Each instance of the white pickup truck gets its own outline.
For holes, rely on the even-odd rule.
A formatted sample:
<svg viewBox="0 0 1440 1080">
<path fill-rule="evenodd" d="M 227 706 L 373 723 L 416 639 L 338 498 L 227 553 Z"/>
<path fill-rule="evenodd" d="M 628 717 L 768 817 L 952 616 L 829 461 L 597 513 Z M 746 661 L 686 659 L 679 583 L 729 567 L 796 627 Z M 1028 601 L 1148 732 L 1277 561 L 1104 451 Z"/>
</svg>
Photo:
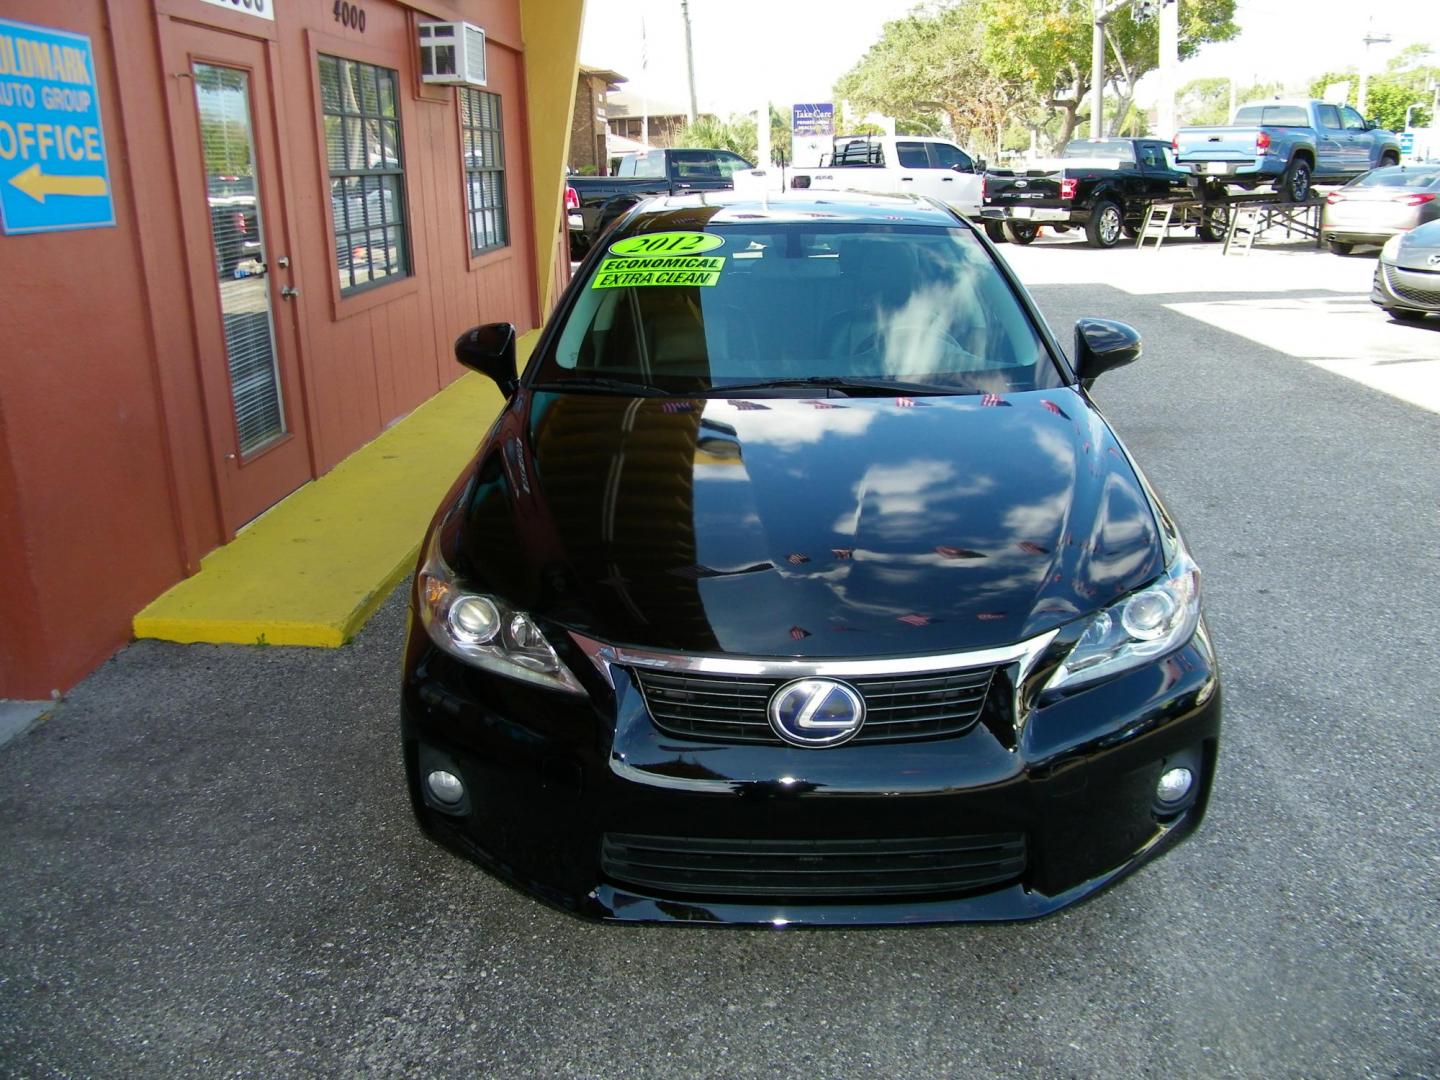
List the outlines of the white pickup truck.
<svg viewBox="0 0 1440 1080">
<path fill-rule="evenodd" d="M 976 159 L 950 141 L 933 137 L 860 135 L 856 136 L 837 136 L 828 162 L 817 168 L 784 168 L 775 167 L 736 173 L 733 178 L 736 191 L 778 190 L 783 185 L 796 189 L 922 194 L 931 196 L 968 215 L 977 215 L 983 200 L 982 189 L 985 161 Z"/>
</svg>

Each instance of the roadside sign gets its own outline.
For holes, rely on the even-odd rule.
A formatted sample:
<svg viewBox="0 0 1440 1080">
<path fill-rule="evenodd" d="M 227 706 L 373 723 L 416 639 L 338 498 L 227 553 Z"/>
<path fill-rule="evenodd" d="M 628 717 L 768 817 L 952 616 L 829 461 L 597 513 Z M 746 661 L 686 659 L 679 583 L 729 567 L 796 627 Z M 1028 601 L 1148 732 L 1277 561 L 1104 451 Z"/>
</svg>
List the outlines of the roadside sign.
<svg viewBox="0 0 1440 1080">
<path fill-rule="evenodd" d="M 1400 151 L 1403 156 L 1408 156 L 1414 153 L 1414 131 L 1406 131 L 1399 134 Z"/>
<path fill-rule="evenodd" d="M 115 219 L 90 39 L 83 35 L 0 19 L 0 232 L 15 234 L 114 226 Z"/>
<path fill-rule="evenodd" d="M 834 107 L 833 103 L 809 103 L 792 105 L 792 135 L 803 137 L 833 135 L 833 123 Z"/>
</svg>

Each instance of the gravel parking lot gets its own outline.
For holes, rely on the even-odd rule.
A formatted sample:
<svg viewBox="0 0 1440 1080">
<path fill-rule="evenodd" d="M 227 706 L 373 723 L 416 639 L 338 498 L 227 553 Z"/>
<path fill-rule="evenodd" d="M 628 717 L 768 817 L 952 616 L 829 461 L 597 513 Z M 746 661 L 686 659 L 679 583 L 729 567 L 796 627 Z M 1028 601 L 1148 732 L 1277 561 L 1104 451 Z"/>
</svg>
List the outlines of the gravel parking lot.
<svg viewBox="0 0 1440 1080">
<path fill-rule="evenodd" d="M 1145 254 L 1042 241 L 1009 255 L 1064 342 L 1081 313 L 1129 320 L 1146 335 L 1145 358 L 1102 379 L 1095 396 L 1174 510 L 1204 571 L 1209 618 L 1225 668 L 1227 712 L 1220 773 L 1207 823 L 1190 842 L 1092 902 L 1039 923 L 985 927 L 787 932 L 613 928 L 582 923 L 517 894 L 422 838 L 411 822 L 398 757 L 396 703 L 404 598 L 394 595 L 358 640 L 340 651 L 134 644 L 78 687 L 45 723 L 0 749 L 0 1073 L 16 1076 L 230 1075 L 765 1076 L 1440 1076 L 1440 850 L 1434 620 L 1439 585 L 1440 415 L 1423 405 L 1440 363 L 1440 326 L 1399 327 L 1365 304 L 1372 262 L 1286 247 L 1222 261 L 1217 248 L 1183 241 Z M 1402 388 L 1377 389 L 1340 369 L 1374 364 Z"/>
</svg>

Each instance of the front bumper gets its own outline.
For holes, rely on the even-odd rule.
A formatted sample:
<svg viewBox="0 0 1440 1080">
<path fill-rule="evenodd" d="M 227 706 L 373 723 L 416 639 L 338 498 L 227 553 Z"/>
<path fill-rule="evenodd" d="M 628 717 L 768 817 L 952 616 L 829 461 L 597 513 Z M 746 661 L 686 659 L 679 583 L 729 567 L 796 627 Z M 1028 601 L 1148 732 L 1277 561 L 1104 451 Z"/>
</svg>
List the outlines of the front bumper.
<svg viewBox="0 0 1440 1080">
<path fill-rule="evenodd" d="M 1040 705 L 1016 732 L 983 721 L 958 736 L 905 743 L 856 743 L 820 750 L 777 745 L 730 744 L 676 736 L 657 729 L 629 672 L 615 669 L 613 690 L 579 652 L 564 658 L 590 692 L 588 699 L 546 693 L 471 669 L 435 649 L 413 619 L 402 699 L 404 750 L 412 803 L 421 824 L 432 837 L 542 900 L 581 916 L 617 921 L 778 925 L 860 925 L 1018 920 L 1041 916 L 1093 894 L 1168 848 L 1195 828 L 1203 815 L 1215 766 L 1221 711 L 1217 666 L 1204 627 L 1184 648 L 1147 667 Z M 659 888 L 637 884 L 616 853 L 637 840 L 689 852 L 683 865 L 703 879 L 710 852 L 760 847 L 792 853 L 801 869 L 840 852 L 875 851 L 892 862 L 912 849 L 952 845 L 957 838 L 1007 845 L 1008 877 L 956 890 L 896 890 L 850 873 L 836 880 L 854 883 L 822 897 L 793 895 L 752 884 L 718 890 L 702 883 Z M 1177 815 L 1156 814 L 1154 790 L 1167 761 L 1197 765 L 1197 801 Z M 458 812 L 446 812 L 423 790 L 421 778 L 437 767 L 462 776 L 467 795 Z"/>
<path fill-rule="evenodd" d="M 1385 309 L 1396 308 L 1429 312 L 1440 312 L 1440 271 L 1427 271 L 1401 268 L 1387 263 L 1383 259 L 1378 260 L 1372 283 L 1371 301 Z"/>
</svg>

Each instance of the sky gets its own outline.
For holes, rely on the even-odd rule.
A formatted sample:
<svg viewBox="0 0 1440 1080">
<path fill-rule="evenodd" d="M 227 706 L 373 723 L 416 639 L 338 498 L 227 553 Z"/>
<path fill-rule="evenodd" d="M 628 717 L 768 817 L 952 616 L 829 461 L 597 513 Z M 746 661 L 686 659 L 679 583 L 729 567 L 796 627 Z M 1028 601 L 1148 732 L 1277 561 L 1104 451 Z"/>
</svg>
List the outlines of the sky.
<svg viewBox="0 0 1440 1080">
<path fill-rule="evenodd" d="M 829 101 L 834 80 L 855 64 L 879 37 L 884 23 L 917 6 L 908 0 L 689 0 L 698 98 L 701 110 L 725 114 L 753 109 L 762 93 L 777 105 Z M 1235 41 L 1203 47 L 1197 56 L 1181 66 L 1180 84 L 1193 78 L 1234 74 L 1243 85 L 1256 81 L 1299 80 L 1320 72 L 1359 64 L 1365 51 L 1361 38 L 1389 33 L 1394 42 L 1370 47 L 1371 71 L 1379 70 L 1402 46 L 1423 40 L 1440 50 L 1440 1 L 1423 0 L 1237 0 L 1237 20 L 1242 34 Z M 584 64 L 616 70 L 631 81 L 622 89 L 683 107 L 687 96 L 680 0 L 587 0 L 580 57 Z"/>
</svg>

